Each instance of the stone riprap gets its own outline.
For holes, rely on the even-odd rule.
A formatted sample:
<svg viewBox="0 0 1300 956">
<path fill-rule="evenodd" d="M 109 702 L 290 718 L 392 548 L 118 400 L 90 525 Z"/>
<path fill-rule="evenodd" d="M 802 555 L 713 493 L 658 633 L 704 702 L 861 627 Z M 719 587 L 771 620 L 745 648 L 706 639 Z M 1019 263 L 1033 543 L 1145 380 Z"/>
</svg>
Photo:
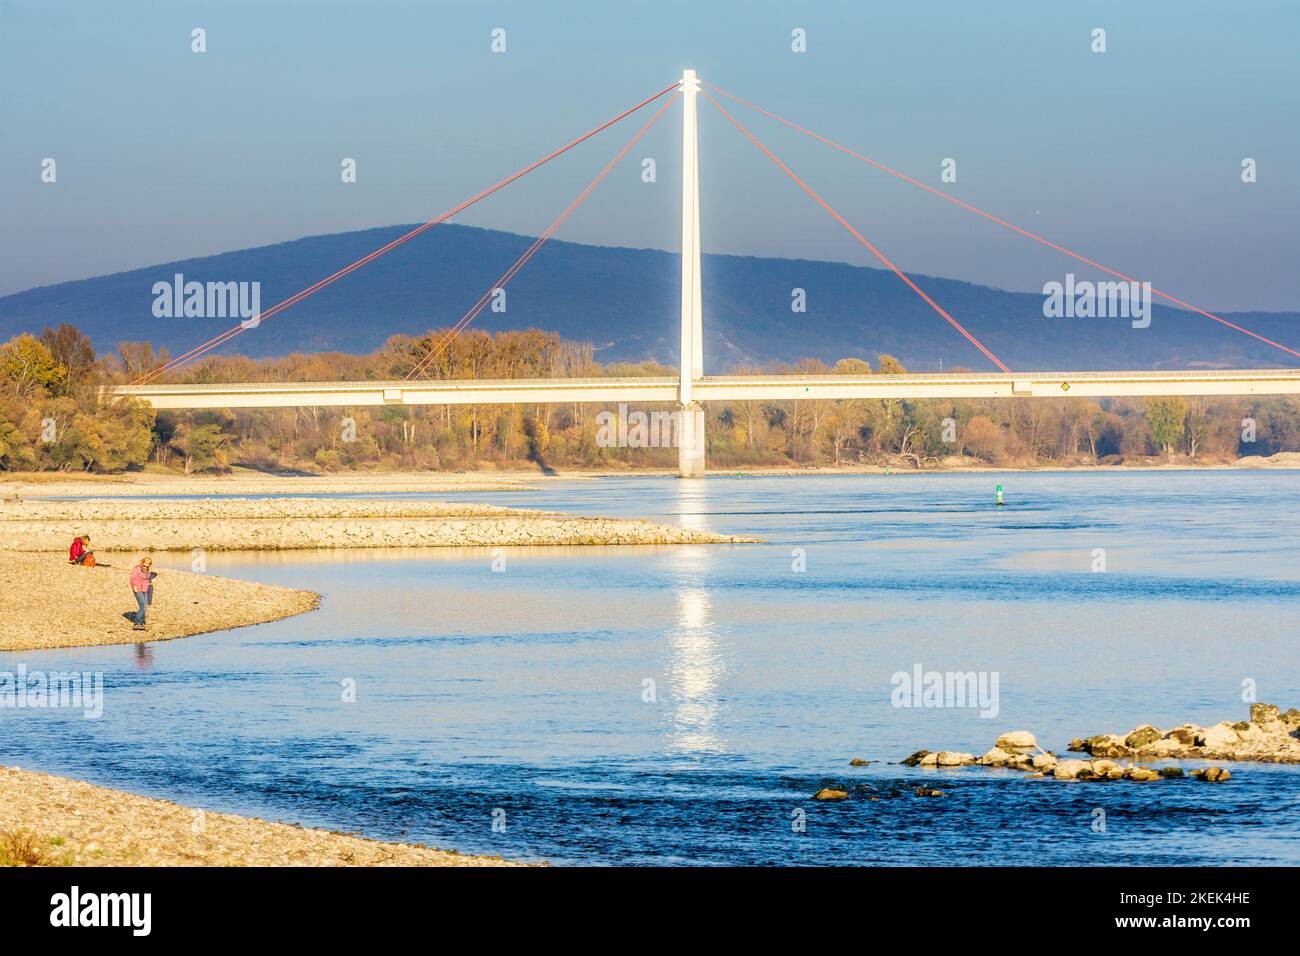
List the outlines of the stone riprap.
<svg viewBox="0 0 1300 956">
<path fill-rule="evenodd" d="M 1160 759 L 1167 758 L 1268 762 L 1273 763 L 1300 763 L 1300 709 L 1292 708 L 1284 712 L 1275 704 L 1252 704 L 1249 719 L 1236 722 L 1225 720 L 1209 727 L 1188 723 L 1164 732 L 1150 725 L 1142 725 L 1125 734 L 1101 734 L 1073 740 L 1068 748 L 1072 751 L 1088 753 L 1091 757 Z"/>
</svg>

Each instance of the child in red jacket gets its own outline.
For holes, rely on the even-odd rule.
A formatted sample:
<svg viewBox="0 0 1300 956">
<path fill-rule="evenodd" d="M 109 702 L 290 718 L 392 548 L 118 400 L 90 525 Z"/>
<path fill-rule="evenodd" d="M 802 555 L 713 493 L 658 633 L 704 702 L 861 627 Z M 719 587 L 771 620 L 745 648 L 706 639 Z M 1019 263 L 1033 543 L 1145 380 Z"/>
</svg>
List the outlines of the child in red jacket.
<svg viewBox="0 0 1300 956">
<path fill-rule="evenodd" d="M 75 564 L 86 564 L 87 558 L 93 554 L 89 547 L 90 540 L 88 535 L 82 535 L 74 538 L 69 551 L 69 562 Z M 93 567 L 93 560 L 91 564 Z"/>
</svg>

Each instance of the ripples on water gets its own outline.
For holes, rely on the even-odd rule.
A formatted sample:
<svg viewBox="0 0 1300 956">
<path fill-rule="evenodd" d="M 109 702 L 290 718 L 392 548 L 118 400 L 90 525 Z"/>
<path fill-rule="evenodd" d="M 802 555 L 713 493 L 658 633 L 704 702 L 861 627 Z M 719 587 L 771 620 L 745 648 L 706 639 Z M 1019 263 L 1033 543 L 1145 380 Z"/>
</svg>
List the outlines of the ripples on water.
<svg viewBox="0 0 1300 956">
<path fill-rule="evenodd" d="M 631 549 L 505 549 L 506 572 L 493 573 L 491 549 L 209 555 L 210 571 L 323 591 L 321 611 L 283 622 L 154 645 L 6 655 L 33 668 L 104 670 L 108 699 L 100 722 L 63 712 L 0 712 L 5 761 L 221 810 L 517 858 L 559 862 L 922 865 L 1300 862 L 1300 768 L 1240 764 L 1229 783 L 1073 784 L 975 768 L 921 772 L 893 763 L 919 747 L 983 752 L 1004 729 L 1029 728 L 1052 750 L 1083 734 L 1245 717 L 1241 681 L 1255 679 L 1261 700 L 1300 707 L 1300 568 L 1294 473 L 1199 473 L 609 479 L 553 485 L 543 490 L 434 496 L 586 513 L 637 516 L 768 538 L 768 545 Z M 920 664 L 927 670 L 998 672 L 999 711 L 893 708 L 890 675 Z M 817 804 L 810 794 L 831 783 L 851 787 L 850 801 Z M 342 679 L 357 680 L 357 702 L 340 701 Z M 994 483 L 1003 483 L 1009 507 L 991 508 Z M 944 798 L 915 798 L 919 784 L 945 789 Z M 1107 573 L 1091 572 L 1097 547 L 1105 550 Z M 505 810 L 506 832 L 493 832 L 493 810 Z M 1106 811 L 1106 833 L 1093 832 L 1096 807 Z M 885 761 L 850 769 L 851 756 Z"/>
</svg>

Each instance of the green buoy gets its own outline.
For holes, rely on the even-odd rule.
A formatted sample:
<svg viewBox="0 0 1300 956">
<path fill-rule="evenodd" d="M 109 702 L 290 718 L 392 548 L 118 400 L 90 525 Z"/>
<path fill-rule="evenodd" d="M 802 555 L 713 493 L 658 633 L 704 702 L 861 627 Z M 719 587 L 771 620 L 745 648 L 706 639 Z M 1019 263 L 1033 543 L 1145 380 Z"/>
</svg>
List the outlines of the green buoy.
<svg viewBox="0 0 1300 956">
<path fill-rule="evenodd" d="M 999 483 L 996 487 L 996 505 L 1000 507 L 1005 505 L 1003 498 L 1003 491 L 1002 487 Z"/>
</svg>

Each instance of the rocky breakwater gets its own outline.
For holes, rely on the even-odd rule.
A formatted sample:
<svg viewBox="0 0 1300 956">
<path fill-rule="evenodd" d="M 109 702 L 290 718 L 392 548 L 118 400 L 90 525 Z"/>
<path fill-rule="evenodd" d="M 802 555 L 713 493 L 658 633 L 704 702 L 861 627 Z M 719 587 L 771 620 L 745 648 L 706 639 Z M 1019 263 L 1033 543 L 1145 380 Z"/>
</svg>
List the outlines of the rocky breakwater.
<svg viewBox="0 0 1300 956">
<path fill-rule="evenodd" d="M 65 551 L 73 535 L 90 534 L 96 551 L 235 550 L 275 550 L 329 548 L 700 544 L 753 542 L 759 540 L 636 520 L 577 516 L 474 504 L 414 501 L 304 498 L 239 499 L 104 500 L 33 500 L 0 502 L 0 551 Z"/>
<path fill-rule="evenodd" d="M 1035 736 L 1027 731 L 1019 730 L 1001 735 L 990 749 L 980 757 L 967 753 L 951 751 L 918 751 L 902 761 L 902 765 L 925 768 L 942 768 L 976 766 L 1022 771 L 1032 777 L 1096 782 L 1119 781 L 1147 782 L 1184 776 L 1184 771 L 1177 767 L 1156 768 L 1138 763 L 1122 763 L 1101 757 L 1092 760 L 1062 759 L 1057 755 L 1038 746 Z M 1193 771 L 1190 776 L 1208 782 L 1219 782 L 1229 780 L 1232 774 L 1222 768 L 1212 767 Z"/>
<path fill-rule="evenodd" d="M 1123 735 L 1103 734 L 1073 740 L 1068 749 L 1075 752 L 1084 752 L 1095 758 L 1192 759 L 1281 763 L 1300 763 L 1300 710 L 1292 708 L 1283 713 L 1278 706 L 1269 704 L 1252 704 L 1249 720 L 1234 722 L 1224 720 L 1208 728 L 1190 723 L 1164 731 L 1150 725 L 1142 725 Z"/>
</svg>

